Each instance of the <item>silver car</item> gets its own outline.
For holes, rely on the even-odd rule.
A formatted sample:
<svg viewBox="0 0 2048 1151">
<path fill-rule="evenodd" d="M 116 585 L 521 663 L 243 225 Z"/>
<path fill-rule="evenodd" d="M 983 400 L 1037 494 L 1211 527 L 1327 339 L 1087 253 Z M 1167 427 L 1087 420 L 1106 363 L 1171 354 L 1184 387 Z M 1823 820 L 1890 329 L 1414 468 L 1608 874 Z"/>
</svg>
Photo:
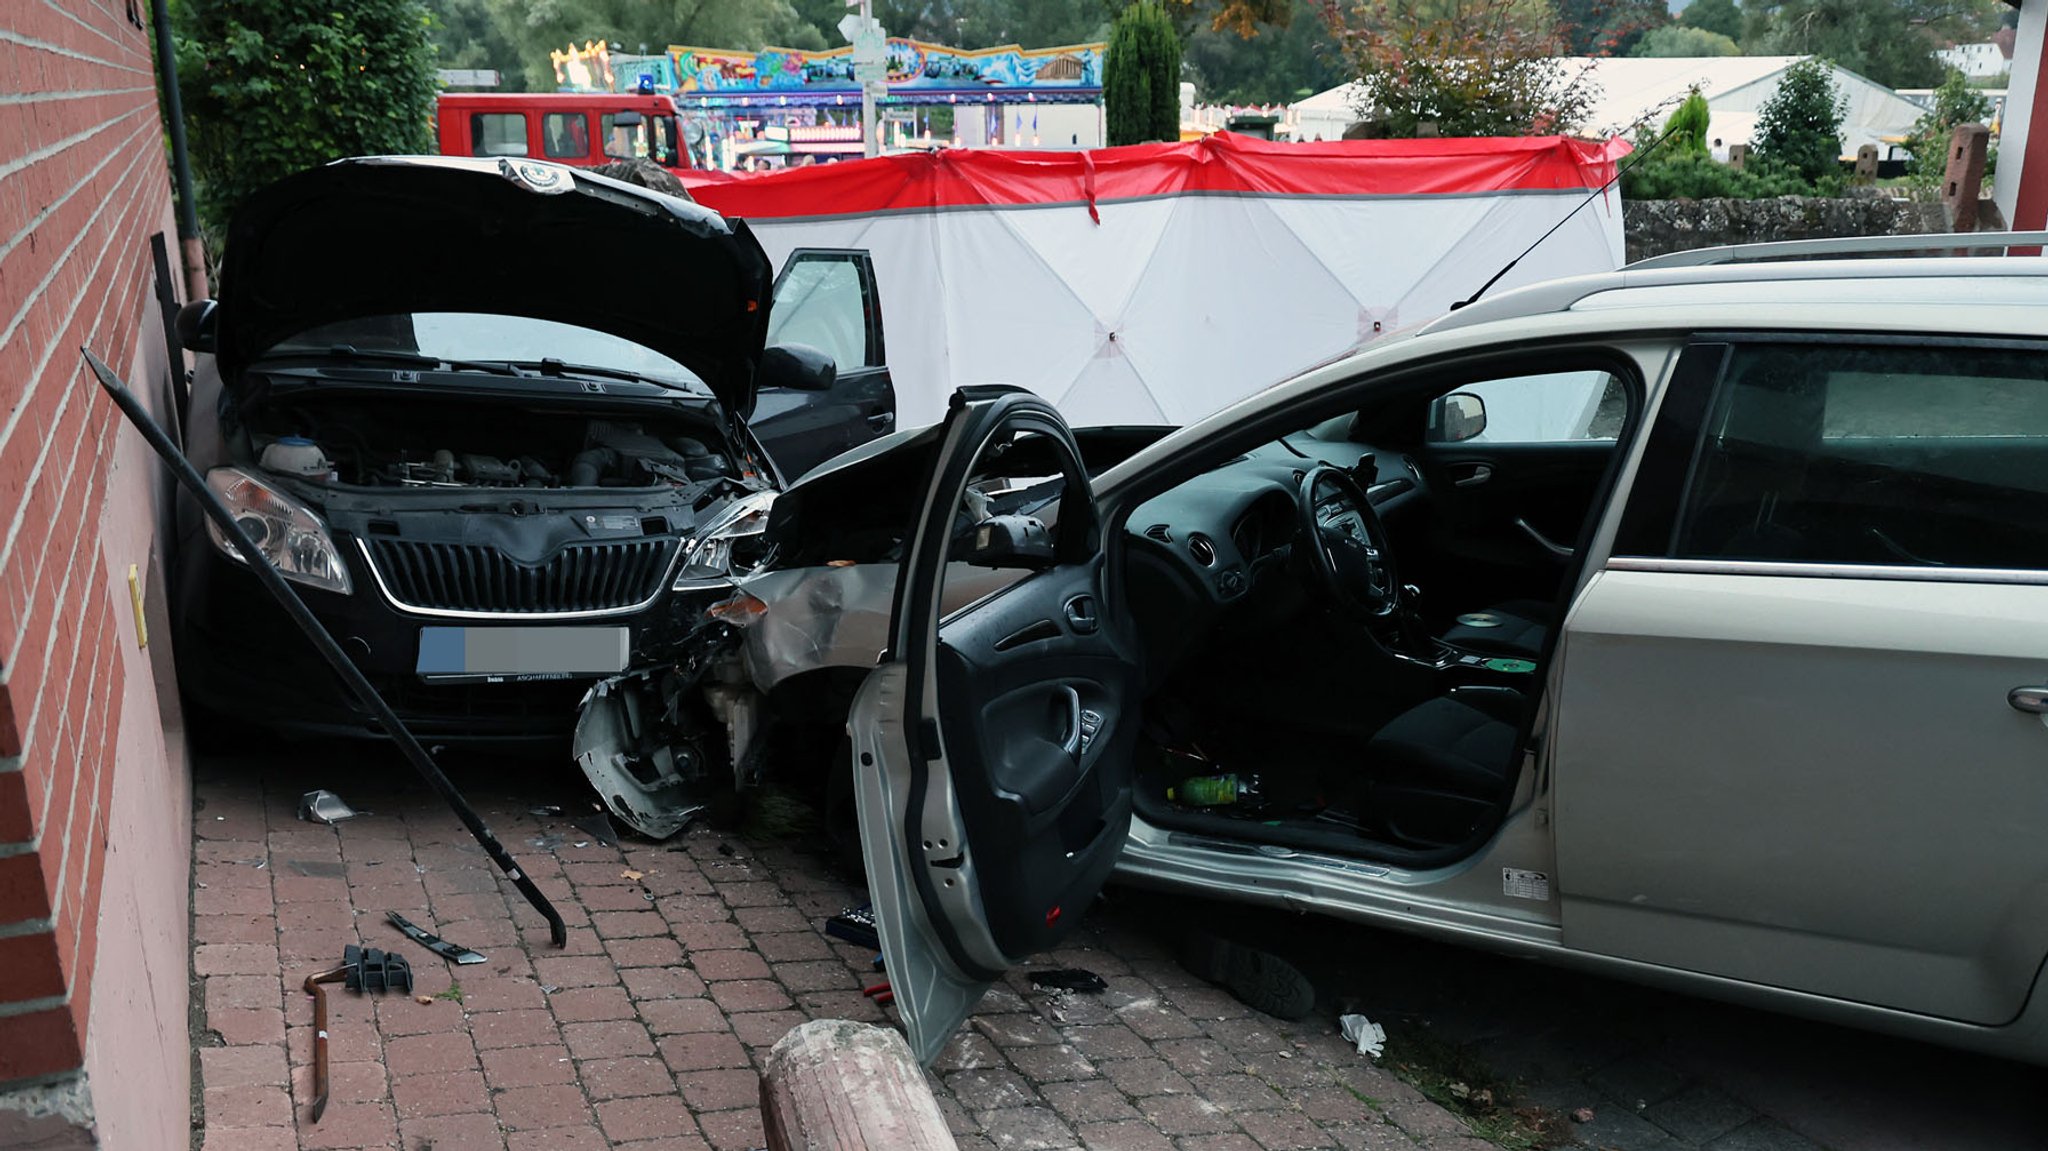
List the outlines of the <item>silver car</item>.
<svg viewBox="0 0 2048 1151">
<path fill-rule="evenodd" d="M 840 546 L 798 516 L 862 458 L 825 468 L 783 497 L 767 530 L 810 562 L 759 578 L 754 669 L 763 684 L 801 671 L 790 636 L 811 628 L 814 652 L 866 669 L 848 720 L 859 824 L 886 962 L 913 1048 L 928 1061 L 1001 971 L 1055 946 L 1108 879 L 1339 916 L 1748 1004 L 2036 1061 L 2048 1059 L 2048 995 L 2037 995 L 2048 940 L 2048 261 L 2021 258 L 1829 259 L 1759 263 L 1729 252 L 1541 285 L 1475 304 L 1178 431 L 1096 475 L 1054 408 L 1014 388 L 963 389 L 940 426 L 893 445 L 925 456 L 913 526 Z M 831 642 L 839 623 L 886 644 L 877 667 L 872 643 Z"/>
</svg>

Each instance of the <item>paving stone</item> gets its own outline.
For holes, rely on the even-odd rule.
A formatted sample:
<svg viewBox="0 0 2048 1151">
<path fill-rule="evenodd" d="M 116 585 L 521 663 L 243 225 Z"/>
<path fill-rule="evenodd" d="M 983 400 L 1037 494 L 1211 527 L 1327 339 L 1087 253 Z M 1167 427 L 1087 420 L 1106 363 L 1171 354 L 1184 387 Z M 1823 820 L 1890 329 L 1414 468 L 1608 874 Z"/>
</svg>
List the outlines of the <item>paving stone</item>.
<svg viewBox="0 0 2048 1151">
<path fill-rule="evenodd" d="M 740 1042 L 749 1046 L 771 1046 L 785 1036 L 795 1027 L 807 1021 L 807 1017 L 799 1010 L 736 1013 L 730 1016 L 729 1020 L 734 1033 Z"/>
<path fill-rule="evenodd" d="M 1138 1106 L 1145 1118 L 1163 1133 L 1174 1135 L 1198 1135 L 1236 1131 L 1237 1126 L 1230 1116 L 1216 1105 L 1190 1094 L 1153 1095 L 1138 1101 Z"/>
<path fill-rule="evenodd" d="M 709 998 L 691 998 L 643 1001 L 636 1003 L 639 1016 L 656 1036 L 676 1034 L 727 1030 L 726 1014 Z"/>
<path fill-rule="evenodd" d="M 1062 1034 L 1075 1049 L 1092 1060 L 1127 1059 L 1150 1056 L 1153 1051 L 1143 1038 L 1128 1028 L 1118 1025 L 1073 1027 L 1064 1029 Z"/>
<path fill-rule="evenodd" d="M 706 981 L 715 985 L 718 980 L 767 980 L 771 974 L 767 963 L 759 954 L 749 950 L 713 950 L 709 951 L 692 951 L 689 956 L 690 966 Z"/>
<path fill-rule="evenodd" d="M 714 1151 L 751 1151 L 762 1146 L 765 1142 L 760 1113 L 757 1105 L 712 1113 L 699 1113 L 696 1117 L 700 1128 Z"/>
<path fill-rule="evenodd" d="M 657 1057 L 626 1057 L 583 1062 L 579 1068 L 580 1078 L 591 1099 L 600 1100 L 659 1094 L 673 1094 L 675 1090 L 674 1076 L 668 1066 Z"/>
<path fill-rule="evenodd" d="M 1198 1076 L 1188 1078 L 1194 1093 L 1231 1112 L 1259 1110 L 1287 1109 L 1290 1101 L 1265 1081 L 1250 1075 L 1238 1075 Z"/>
<path fill-rule="evenodd" d="M 1087 1123 L 1140 1118 L 1139 1113 L 1112 1083 L 1102 1080 L 1084 1082 L 1046 1084 L 1039 1091 L 1056 1112 L 1071 1123 Z"/>
<path fill-rule="evenodd" d="M 1765 1118 L 1753 1121 L 1706 1144 L 1705 1151 L 1822 1151 L 1821 1147 L 1775 1120 Z"/>
<path fill-rule="evenodd" d="M 975 1117 L 985 1138 L 1002 1151 L 1061 1151 L 1079 1146 L 1077 1137 L 1064 1123 L 1043 1107 L 1028 1107 L 978 1112 Z"/>
<path fill-rule="evenodd" d="M 771 1010 L 791 1007 L 793 1002 L 788 993 L 780 985 L 765 979 L 744 979 L 709 983 L 709 994 L 720 1007 L 729 1012 Z"/>
<path fill-rule="evenodd" d="M 660 937 L 609 939 L 605 940 L 605 949 L 619 968 L 639 968 L 662 967 L 681 964 L 684 954 L 681 944 L 671 937 L 664 935 Z"/>
<path fill-rule="evenodd" d="M 1154 1044 L 1155 1052 L 1178 1071 L 1188 1075 L 1205 1075 L 1241 1072 L 1246 1065 L 1243 1058 L 1230 1052 L 1223 1044 L 1212 1039 L 1162 1040 Z"/>
<path fill-rule="evenodd" d="M 660 915 L 650 909 L 634 911 L 600 911 L 591 913 L 592 926 L 598 936 L 608 939 L 667 937 L 670 930 L 668 924 Z"/>
<path fill-rule="evenodd" d="M 469 1017 L 469 1031 L 479 1049 L 532 1046 L 557 1042 L 562 1038 L 556 1018 L 547 1010 L 522 1010 L 478 1013 Z"/>
<path fill-rule="evenodd" d="M 1687 1084 L 1686 1076 L 1657 1060 L 1630 1054 L 1606 1064 L 1590 1075 L 1586 1080 L 1610 1100 L 1633 1111 L 1639 1111 L 1679 1093 Z"/>
<path fill-rule="evenodd" d="M 1260 1151 L 1257 1143 L 1248 1136 L 1241 1133 L 1225 1133 L 1185 1137 L 1176 1141 L 1176 1146 L 1182 1151 Z"/>
<path fill-rule="evenodd" d="M 202 1100 L 206 1121 L 210 1126 L 227 1127 L 259 1127 L 289 1124 L 293 1117 L 291 1100 L 283 1085 L 239 1084 L 231 1087 L 204 1089 Z"/>
<path fill-rule="evenodd" d="M 972 1112 L 1034 1105 L 1039 1102 L 1038 1096 L 1022 1078 L 1010 1070 L 997 1068 L 982 1068 L 955 1072 L 942 1076 L 945 1086 L 962 1106 Z"/>
<path fill-rule="evenodd" d="M 1084 1124 L 1078 1128 L 1077 1133 L 1087 1151 L 1175 1151 L 1174 1141 L 1169 1137 L 1161 1134 L 1141 1119 L 1121 1122 Z"/>
<path fill-rule="evenodd" d="M 548 1003 L 556 1020 L 564 1024 L 586 1022 L 631 1019 L 635 1014 L 635 1007 L 624 988 L 615 986 L 562 990 L 548 997 Z"/>
<path fill-rule="evenodd" d="M 827 990 L 848 990 L 858 988 L 860 984 L 856 976 L 841 963 L 831 959 L 800 962 L 774 962 L 773 975 L 788 990 L 798 993 Z"/>
<path fill-rule="evenodd" d="M 693 1111 L 699 1112 L 758 1105 L 759 1079 L 755 1071 L 749 1068 L 744 1070 L 714 1070 L 689 1072 L 678 1075 L 678 1086 L 683 1099 Z"/>
<path fill-rule="evenodd" d="M 1593 1121 L 1573 1125 L 1573 1136 L 1589 1145 L 1612 1151 L 1675 1151 L 1685 1145 L 1660 1128 L 1630 1110 L 1615 1106 L 1595 1107 Z M 1725 1151 L 1763 1151 L 1762 1148 L 1742 1148 L 1738 1146 Z M 1413 1108 L 1415 1104 L 1400 1104 L 1396 1107 Z M 1402 1124 L 1413 1133 L 1414 1128 Z"/>
<path fill-rule="evenodd" d="M 507 1137 L 508 1151 L 605 1151 L 614 1146 L 595 1125 L 569 1128 L 558 1128 L 539 1131 L 509 1133 Z"/>
<path fill-rule="evenodd" d="M 534 979 L 521 976 L 495 974 L 485 978 L 476 978 L 464 984 L 463 1009 L 470 1012 L 482 1012 L 546 1008 L 548 998 Z"/>
<path fill-rule="evenodd" d="M 545 986 L 564 988 L 610 985 L 619 982 L 616 969 L 606 956 L 552 956 L 534 960 L 535 977 Z"/>
<path fill-rule="evenodd" d="M 397 1125 L 389 1103 L 330 1104 L 317 1125 L 306 1121 L 302 1115 L 298 1128 L 299 1144 L 304 1151 L 328 1151 L 326 1149 L 388 1147 L 397 1141 Z"/>
<path fill-rule="evenodd" d="M 1093 1078 L 1099 1073 L 1097 1067 L 1069 1044 L 1012 1047 L 1004 1053 L 1011 1064 L 1029 1081 L 1036 1083 L 1048 1083 Z"/>
<path fill-rule="evenodd" d="M 1314 1151 L 1335 1146 L 1334 1139 L 1326 1134 L 1309 1118 L 1297 1111 L 1251 1111 L 1236 1116 L 1240 1125 L 1264 1151 Z"/>
<path fill-rule="evenodd" d="M 698 998 L 708 995 L 708 987 L 696 973 L 679 966 L 631 968 L 620 971 L 621 977 L 630 997 L 637 1001 L 667 998 Z M 632 943 L 653 942 L 674 943 L 671 939 L 658 941 L 627 941 Z"/>
<path fill-rule="evenodd" d="M 406 1147 L 429 1148 L 433 1151 L 505 1151 L 506 1137 L 496 1117 L 488 1113 L 464 1113 L 409 1119 L 401 1116 L 399 1126 L 401 1140 Z"/>
<path fill-rule="evenodd" d="M 578 1073 L 567 1046 L 556 1044 L 539 1046 L 491 1050 L 480 1053 L 486 1079 L 494 1090 L 510 1090 L 549 1084 L 573 1083 Z"/>
<path fill-rule="evenodd" d="M 1111 1061 L 1099 1064 L 1100 1070 L 1122 1091 L 1131 1096 L 1140 1097 L 1167 1094 L 1193 1094 L 1194 1088 L 1190 1081 L 1162 1060 L 1155 1058 Z"/>
<path fill-rule="evenodd" d="M 402 1075 L 391 1081 L 391 1094 L 401 1121 L 411 1118 L 491 1110 L 490 1096 L 481 1071 L 463 1070 L 436 1074 Z"/>
<path fill-rule="evenodd" d="M 206 1048 L 200 1049 L 201 1077 L 204 1087 L 209 1090 L 253 1086 L 285 1086 L 289 1081 L 285 1052 L 274 1046 L 242 1046 L 238 1047 Z"/>
<path fill-rule="evenodd" d="M 655 1045 L 646 1028 L 635 1022 L 598 1022 L 567 1024 L 562 1027 L 562 1036 L 572 1054 L 579 1060 L 632 1056 L 651 1056 L 655 1054 Z"/>
<path fill-rule="evenodd" d="M 1643 1112 L 1643 1117 L 1683 1141 L 1704 1145 L 1758 1117 L 1753 1110 L 1729 1096 L 1705 1086 L 1693 1086 Z"/>
<path fill-rule="evenodd" d="M 539 1085 L 505 1091 L 496 1095 L 494 1103 L 498 1118 L 508 1131 L 531 1130 L 585 1124 L 592 1118 L 583 1093 L 576 1085 L 567 1083 Z"/>
<path fill-rule="evenodd" d="M 606 1135 L 615 1142 L 631 1140 L 697 1135 L 697 1125 L 681 1099 L 665 1094 L 610 1100 L 596 1104 L 598 1120 Z"/>
</svg>

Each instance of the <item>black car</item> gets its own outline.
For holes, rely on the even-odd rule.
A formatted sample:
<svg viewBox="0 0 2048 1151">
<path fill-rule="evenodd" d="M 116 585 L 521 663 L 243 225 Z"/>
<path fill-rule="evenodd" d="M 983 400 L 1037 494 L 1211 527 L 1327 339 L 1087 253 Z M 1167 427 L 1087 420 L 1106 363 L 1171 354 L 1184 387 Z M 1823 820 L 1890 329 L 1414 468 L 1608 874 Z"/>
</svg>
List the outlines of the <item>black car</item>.
<svg viewBox="0 0 2048 1151">
<path fill-rule="evenodd" d="M 233 220 L 217 300 L 190 304 L 178 320 L 187 346 L 198 352 L 186 433 L 187 454 L 369 679 L 423 739 L 478 740 L 561 737 L 590 682 L 657 659 L 680 644 L 743 567 L 785 477 L 887 430 L 894 416 L 872 271 L 863 252 L 799 252 L 783 271 L 804 299 L 777 307 L 770 261 L 743 222 L 655 192 L 564 167 L 519 159 L 383 158 L 342 161 L 288 178 L 253 196 Z M 174 587 L 179 674 L 184 699 L 228 720 L 315 734 L 378 735 L 376 728 L 188 497 L 179 508 Z M 809 335 L 848 363 L 805 343 L 768 343 L 772 333 Z"/>
</svg>

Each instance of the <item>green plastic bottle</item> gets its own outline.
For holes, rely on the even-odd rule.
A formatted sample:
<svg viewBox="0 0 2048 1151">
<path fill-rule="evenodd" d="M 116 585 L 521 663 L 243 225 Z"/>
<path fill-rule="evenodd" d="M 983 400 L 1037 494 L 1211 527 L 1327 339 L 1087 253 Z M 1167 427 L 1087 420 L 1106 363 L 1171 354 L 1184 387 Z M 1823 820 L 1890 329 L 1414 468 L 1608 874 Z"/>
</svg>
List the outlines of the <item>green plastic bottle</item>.
<svg viewBox="0 0 2048 1151">
<path fill-rule="evenodd" d="M 1183 780 L 1176 786 L 1167 788 L 1167 800 L 1193 807 L 1216 807 L 1236 804 L 1240 798 L 1253 794 L 1253 790 L 1234 773 L 1191 777 Z"/>
</svg>

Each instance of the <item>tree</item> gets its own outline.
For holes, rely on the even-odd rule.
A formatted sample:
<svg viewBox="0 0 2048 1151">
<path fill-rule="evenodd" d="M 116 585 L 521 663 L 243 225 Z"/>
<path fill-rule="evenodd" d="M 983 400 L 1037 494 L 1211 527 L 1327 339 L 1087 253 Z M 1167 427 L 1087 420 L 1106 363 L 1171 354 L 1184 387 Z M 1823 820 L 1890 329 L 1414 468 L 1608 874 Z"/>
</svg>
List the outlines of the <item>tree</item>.
<svg viewBox="0 0 2048 1151">
<path fill-rule="evenodd" d="M 1665 146 L 1678 153 L 1697 155 L 1709 155 L 1710 149 L 1707 140 L 1711 119 L 1711 109 L 1698 87 L 1693 87 L 1665 124 L 1665 131 L 1670 137 Z"/>
<path fill-rule="evenodd" d="M 1742 42 L 1753 52 L 1824 56 L 1843 68 L 1893 88 L 1931 87 L 1941 82 L 1945 70 L 1932 53 L 1945 42 L 1981 39 L 1995 23 L 1996 16 L 1988 7 L 1994 0 L 1753 0 L 1746 6 L 1747 26 Z"/>
<path fill-rule="evenodd" d="M 426 0 L 433 17 L 432 33 L 438 54 L 437 67 L 451 69 L 490 69 L 500 73 L 502 90 L 518 91 L 525 89 L 525 68 L 518 49 L 485 0 Z"/>
<path fill-rule="evenodd" d="M 1187 78 L 1196 82 L 1202 101 L 1226 104 L 1283 104 L 1336 86 L 1345 80 L 1336 46 L 1314 0 L 1293 0 L 1295 11 L 1286 23 L 1269 25 L 1250 38 L 1239 36 L 1234 28 L 1217 29 L 1201 22 L 1184 37 L 1184 67 Z"/>
<path fill-rule="evenodd" d="M 1364 94 L 1358 112 L 1376 134 L 1412 138 L 1428 123 L 1443 136 L 1509 136 L 1563 133 L 1576 129 L 1589 113 L 1598 88 L 1587 70 L 1574 71 L 1559 61 L 1563 45 L 1547 7 L 1518 0 L 1401 0 L 1383 5 L 1362 5 L 1347 12 L 1337 0 L 1326 0 L 1325 14 L 1339 48 Z"/>
<path fill-rule="evenodd" d="M 1114 22 L 1104 64 L 1104 100 L 1109 144 L 1113 146 L 1153 141 L 1169 141 L 1179 139 L 1179 85 L 1181 45 L 1166 11 L 1153 0 L 1138 0 L 1119 14 Z"/>
<path fill-rule="evenodd" d="M 1679 21 L 1687 27 L 1720 35 L 1733 42 L 1739 39 L 1743 30 L 1743 16 L 1735 0 L 1693 0 L 1679 16 Z"/>
<path fill-rule="evenodd" d="M 1970 85 L 1967 78 L 1959 71 L 1951 69 L 1947 77 L 1934 93 L 1934 107 L 1917 122 L 1908 141 L 1910 156 L 1908 171 L 1916 185 L 1930 186 L 1939 180 L 1945 170 L 1948 146 L 1956 126 L 1968 123 L 1981 123 L 1990 119 L 1993 109 L 1990 99 Z"/>
<path fill-rule="evenodd" d="M 592 41 L 617 44 L 624 53 L 659 53 L 672 44 L 745 49 L 773 46 L 800 49 L 826 48 L 828 39 L 787 0 L 546 0 L 486 0 L 495 21 L 516 48 L 531 88 L 550 92 L 558 87 L 548 53 Z M 840 42 L 835 30 L 830 43 Z"/>
<path fill-rule="evenodd" d="M 1819 181 L 1823 176 L 1839 175 L 1842 146 L 1840 128 L 1848 103 L 1836 88 L 1828 64 L 1814 57 L 1794 62 L 1781 76 L 1777 89 L 1760 109 L 1751 142 L 1760 161 L 1793 170 L 1809 181 Z"/>
<path fill-rule="evenodd" d="M 1723 34 L 1680 24 L 1674 24 L 1652 30 L 1637 41 L 1630 55 L 1637 57 L 1699 57 L 1740 55 L 1740 50 L 1735 40 Z"/>
<path fill-rule="evenodd" d="M 437 89 L 435 51 L 429 37 L 430 15 L 418 0 L 357 0 L 345 5 L 312 0 L 242 0 L 236 3 L 180 3 L 173 37 L 199 195 L 198 207 L 210 232 L 222 236 L 235 209 L 254 191 L 293 172 L 352 155 L 432 152 L 432 117 Z"/>
<path fill-rule="evenodd" d="M 1670 17 L 1663 0 L 1554 0 L 1560 34 L 1568 54 L 1596 56 L 1630 55 L 1636 43 L 1648 32 L 1669 23 Z"/>
</svg>

